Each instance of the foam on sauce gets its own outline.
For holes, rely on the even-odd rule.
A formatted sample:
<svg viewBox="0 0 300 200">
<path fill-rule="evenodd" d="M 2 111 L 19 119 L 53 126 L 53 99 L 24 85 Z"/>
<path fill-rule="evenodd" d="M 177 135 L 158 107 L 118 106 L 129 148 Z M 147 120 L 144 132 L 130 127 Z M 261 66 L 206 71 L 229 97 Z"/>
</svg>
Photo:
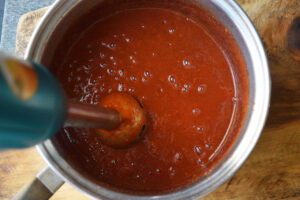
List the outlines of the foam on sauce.
<svg viewBox="0 0 300 200">
<path fill-rule="evenodd" d="M 247 95 L 239 95 L 236 89 L 235 80 L 230 61 L 222 47 L 206 29 L 193 19 L 178 12 L 160 8 L 138 8 L 122 10 L 102 19 L 92 19 L 88 28 L 65 38 L 70 43 L 58 47 L 64 49 L 65 54 L 56 56 L 56 61 L 61 64 L 54 71 L 60 80 L 69 98 L 76 99 L 84 103 L 97 104 L 105 94 L 113 92 L 128 92 L 139 100 L 147 110 L 148 126 L 144 138 L 138 143 L 127 149 L 114 149 L 103 144 L 94 130 L 69 128 L 61 130 L 57 137 L 59 143 L 67 153 L 72 155 L 76 161 L 87 174 L 100 184 L 104 184 L 116 189 L 125 191 L 146 193 L 161 192 L 174 189 L 196 180 L 211 169 L 214 165 L 229 149 L 237 135 L 238 127 L 235 132 L 230 130 L 231 124 L 235 122 L 237 100 L 247 102 Z M 248 93 L 248 87 L 243 92 Z M 232 141 L 226 143 L 229 137 Z M 242 115 L 239 120 L 244 120 Z"/>
</svg>

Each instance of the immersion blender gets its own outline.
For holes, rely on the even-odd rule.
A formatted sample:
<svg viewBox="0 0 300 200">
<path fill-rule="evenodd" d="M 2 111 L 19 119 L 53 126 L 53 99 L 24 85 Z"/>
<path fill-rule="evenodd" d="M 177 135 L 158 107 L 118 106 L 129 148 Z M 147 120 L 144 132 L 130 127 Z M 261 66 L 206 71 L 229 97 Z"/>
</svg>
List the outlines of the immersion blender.
<svg viewBox="0 0 300 200">
<path fill-rule="evenodd" d="M 32 146 L 41 142 L 53 136 L 63 126 L 67 126 L 89 128 L 98 128 L 106 130 L 111 130 L 117 128 L 121 121 L 119 112 L 113 109 L 95 105 L 84 104 L 79 102 L 68 101 L 58 81 L 47 68 L 37 63 L 20 59 L 0 52 L 0 90 L 1 94 L 0 101 L 0 149 L 21 148 Z"/>
</svg>

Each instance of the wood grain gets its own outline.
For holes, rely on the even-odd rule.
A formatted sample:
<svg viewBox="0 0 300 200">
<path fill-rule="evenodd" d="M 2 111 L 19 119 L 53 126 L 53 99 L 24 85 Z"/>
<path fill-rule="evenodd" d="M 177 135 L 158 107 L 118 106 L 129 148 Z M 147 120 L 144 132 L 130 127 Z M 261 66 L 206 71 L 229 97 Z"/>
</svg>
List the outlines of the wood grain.
<svg viewBox="0 0 300 200">
<path fill-rule="evenodd" d="M 202 199 L 207 200 L 254 200 L 300 199 L 300 70 L 299 53 L 288 48 L 286 40 L 286 33 L 293 19 L 300 16 L 300 0 L 237 0 L 246 11 L 249 16 L 253 21 L 258 31 L 262 38 L 268 57 L 272 79 L 272 97 L 270 111 L 266 127 L 256 147 L 250 157 L 238 172 L 233 177 L 217 190 Z M 29 180 L 45 165 L 35 148 L 30 149 L 4 152 L 0 153 L 0 199 L 9 199 Z M 40 10 L 36 12 L 28 14 L 22 17 L 18 26 L 17 47 L 17 51 L 18 55 L 22 56 L 35 24 L 46 10 Z M 67 184 L 62 185 L 64 186 L 50 199 L 57 200 L 67 199 L 76 200 L 89 199 Z M 31 27 L 27 26 L 32 23 Z"/>
<path fill-rule="evenodd" d="M 21 57 L 24 57 L 27 45 L 34 30 L 34 29 L 39 22 L 41 18 L 45 13 L 48 9 L 48 7 L 47 7 L 34 11 L 30 12 L 20 17 L 19 22 L 17 27 L 16 46 L 16 54 Z"/>
<path fill-rule="evenodd" d="M 271 107 L 268 119 L 267 127 L 276 127 L 300 118 L 300 64 L 299 60 L 297 61 L 296 57 L 300 57 L 300 54 L 293 54 L 287 46 L 286 37 L 286 33 L 294 18 L 300 17 L 300 0 L 238 0 L 253 22 L 259 33 L 264 43 L 265 48 L 268 55 L 268 59 L 272 78 L 272 92 Z"/>
</svg>

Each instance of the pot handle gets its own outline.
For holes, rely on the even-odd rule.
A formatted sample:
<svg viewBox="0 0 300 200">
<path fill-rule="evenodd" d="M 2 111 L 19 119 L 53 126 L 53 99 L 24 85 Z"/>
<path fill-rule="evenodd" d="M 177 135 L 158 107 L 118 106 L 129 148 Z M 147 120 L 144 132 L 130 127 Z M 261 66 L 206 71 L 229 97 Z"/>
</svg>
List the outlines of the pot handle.
<svg viewBox="0 0 300 200">
<path fill-rule="evenodd" d="M 14 200 L 45 200 L 49 199 L 63 184 L 65 182 L 48 167 L 45 167 L 44 169 L 40 171 L 34 179 L 29 183 L 24 186 L 13 199 Z"/>
</svg>

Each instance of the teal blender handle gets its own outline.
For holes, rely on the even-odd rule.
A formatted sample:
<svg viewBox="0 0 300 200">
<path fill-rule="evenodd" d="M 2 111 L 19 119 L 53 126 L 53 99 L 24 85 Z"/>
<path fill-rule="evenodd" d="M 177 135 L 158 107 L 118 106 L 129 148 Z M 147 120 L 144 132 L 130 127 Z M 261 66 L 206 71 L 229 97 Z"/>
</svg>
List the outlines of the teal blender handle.
<svg viewBox="0 0 300 200">
<path fill-rule="evenodd" d="M 42 142 L 56 133 L 63 124 L 66 118 L 66 101 L 64 93 L 59 83 L 53 75 L 44 66 L 29 61 L 19 60 L 15 58 L 4 54 L 0 52 L 0 130 L 0 149 L 21 148 L 29 147 Z"/>
</svg>

